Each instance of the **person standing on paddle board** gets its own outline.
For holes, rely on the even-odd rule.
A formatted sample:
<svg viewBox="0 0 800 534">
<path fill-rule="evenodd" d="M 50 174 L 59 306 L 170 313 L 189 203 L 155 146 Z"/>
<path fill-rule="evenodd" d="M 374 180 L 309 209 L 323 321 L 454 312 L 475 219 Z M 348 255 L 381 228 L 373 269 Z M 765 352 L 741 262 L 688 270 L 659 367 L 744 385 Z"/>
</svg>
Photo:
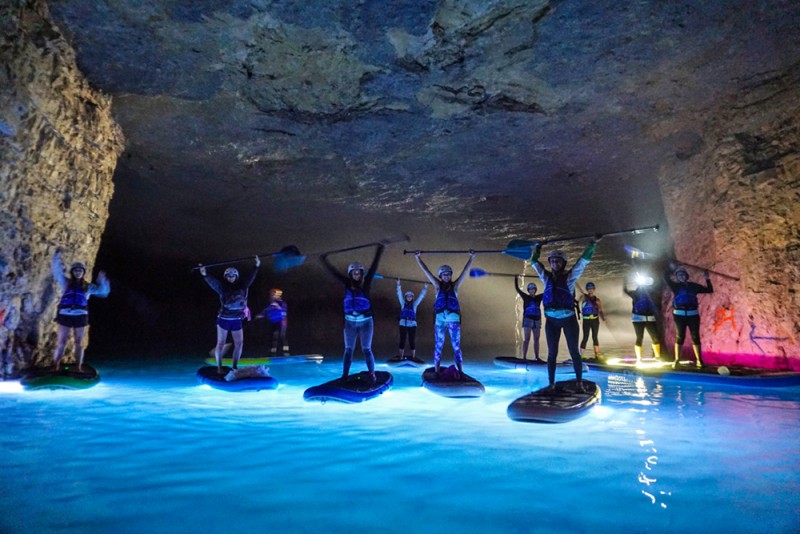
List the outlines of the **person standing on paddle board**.
<svg viewBox="0 0 800 534">
<path fill-rule="evenodd" d="M 599 331 L 600 320 L 605 321 L 605 314 L 601 299 L 595 295 L 596 285 L 592 282 L 586 283 L 586 293 L 582 293 L 580 300 L 583 336 L 580 346 L 580 350 L 582 357 L 587 345 L 590 333 L 591 333 L 595 358 L 600 359 L 600 351 L 598 335 Z"/>
<path fill-rule="evenodd" d="M 574 297 L 575 285 L 593 256 L 597 242 L 602 237 L 598 235 L 595 239 L 591 240 L 573 267 L 566 270 L 567 256 L 562 250 L 554 250 L 548 254 L 548 260 L 551 270 L 547 270 L 538 260 L 541 253 L 541 245 L 537 243 L 530 261 L 544 285 L 543 298 L 544 311 L 546 318 L 545 331 L 548 347 L 548 357 L 547 362 L 549 385 L 554 388 L 559 341 L 563 330 L 577 379 L 578 386 L 582 389 L 582 361 L 578 342 L 579 334 L 579 326 L 574 305 Z"/>
<path fill-rule="evenodd" d="M 475 258 L 475 251 L 469 251 L 469 257 L 459 277 L 454 281 L 452 280 L 453 270 L 449 265 L 441 265 L 438 270 L 438 278 L 434 276 L 422 260 L 420 251 L 415 251 L 415 257 L 419 266 L 425 275 L 436 289 L 436 295 L 434 304 L 435 320 L 434 331 L 435 335 L 434 366 L 437 377 L 440 371 L 440 362 L 446 334 L 449 332 L 454 360 L 460 376 L 463 372 L 463 356 L 460 348 L 461 332 L 461 322 L 460 305 L 458 299 L 458 290 Z"/>
<path fill-rule="evenodd" d="M 398 359 L 406 359 L 405 352 L 406 338 L 408 338 L 408 344 L 411 351 L 411 359 L 415 359 L 416 355 L 415 340 L 417 327 L 416 316 L 417 308 L 427 294 L 428 283 L 424 284 L 419 296 L 415 299 L 415 294 L 411 291 L 402 292 L 401 282 L 398 278 L 396 287 L 398 299 L 401 306 L 399 322 L 399 346 Z"/>
<path fill-rule="evenodd" d="M 69 271 L 70 279 L 65 278 L 60 249 L 54 253 L 51 265 L 52 274 L 63 292 L 58 305 L 58 312 L 55 320 L 57 324 L 57 341 L 53 356 L 54 366 L 56 371 L 60 370 L 60 364 L 70 332 L 74 335 L 75 355 L 78 365 L 78 370 L 83 371 L 84 350 L 83 345 L 84 334 L 89 323 L 88 312 L 88 304 L 90 297 L 95 296 L 103 298 L 107 297 L 110 291 L 110 284 L 104 272 L 100 271 L 97 278 L 97 283 L 89 283 L 84 278 L 87 269 L 83 263 L 77 262 L 72 264 Z"/>
<path fill-rule="evenodd" d="M 232 368 L 237 370 L 243 347 L 243 321 L 248 313 L 247 303 L 248 291 L 255 279 L 261 263 L 259 257 L 255 255 L 255 268 L 246 280 L 240 280 L 238 270 L 232 266 L 224 270 L 223 282 L 208 274 L 206 268 L 201 264 L 199 270 L 205 281 L 219 296 L 221 305 L 216 322 L 217 342 L 214 350 L 218 374 L 222 374 L 222 355 L 229 331 L 234 344 Z"/>
<path fill-rule="evenodd" d="M 534 282 L 528 283 L 526 287 L 527 293 L 523 292 L 519 286 L 519 282 L 520 276 L 515 276 L 514 281 L 514 286 L 523 303 L 523 316 L 522 325 L 524 337 L 522 353 L 523 359 L 526 359 L 532 332 L 533 334 L 535 362 L 543 362 L 540 358 L 541 309 L 541 304 L 543 297 L 541 294 L 537 295 L 538 288 Z"/>
<path fill-rule="evenodd" d="M 696 367 L 702 367 L 700 328 L 700 320 L 697 295 L 704 293 L 713 293 L 713 288 L 708 271 L 704 271 L 705 286 L 689 281 L 689 274 L 684 266 L 676 266 L 675 262 L 670 262 L 669 269 L 664 275 L 664 279 L 673 293 L 673 315 L 676 333 L 673 368 L 679 364 L 681 349 L 684 341 L 687 326 L 691 334 L 693 350 L 696 358 Z M 672 280 L 670 274 L 672 270 L 677 281 Z"/>
<path fill-rule="evenodd" d="M 382 243 L 375 243 L 376 251 L 370 268 L 366 272 L 363 264 L 356 262 L 349 264 L 346 276 L 340 273 L 328 260 L 329 252 L 320 256 L 324 265 L 331 274 L 344 285 L 345 293 L 343 306 L 345 315 L 344 336 L 345 345 L 343 357 L 343 368 L 341 380 L 346 381 L 348 377 L 357 340 L 360 340 L 362 350 L 372 382 L 376 382 L 374 355 L 372 351 L 372 342 L 374 330 L 373 311 L 371 306 L 370 297 L 371 284 L 376 272 L 385 247 Z"/>
<path fill-rule="evenodd" d="M 281 289 L 274 288 L 270 290 L 269 302 L 264 310 L 256 316 L 257 319 L 264 318 L 268 319 L 268 334 L 271 345 L 270 352 L 272 356 L 288 354 L 289 350 L 288 343 L 286 336 L 288 321 L 288 306 L 282 298 L 283 292 Z"/>
<path fill-rule="evenodd" d="M 642 346 L 645 329 L 650 336 L 655 359 L 660 359 L 660 339 L 657 326 L 656 315 L 657 307 L 651 291 L 651 287 L 643 283 L 637 284 L 635 289 L 629 290 L 625 280 L 623 280 L 623 292 L 632 299 L 632 321 L 636 337 L 634 348 L 637 362 L 638 364 L 642 358 Z"/>
</svg>

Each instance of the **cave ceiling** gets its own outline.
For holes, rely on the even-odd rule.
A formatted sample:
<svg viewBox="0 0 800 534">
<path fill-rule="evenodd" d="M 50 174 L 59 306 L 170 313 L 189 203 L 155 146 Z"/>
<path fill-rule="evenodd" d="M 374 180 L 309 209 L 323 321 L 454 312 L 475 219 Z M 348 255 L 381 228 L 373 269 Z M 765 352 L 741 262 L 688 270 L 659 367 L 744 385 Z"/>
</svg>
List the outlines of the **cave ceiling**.
<svg viewBox="0 0 800 534">
<path fill-rule="evenodd" d="M 601 232 L 667 222 L 657 180 L 660 170 L 704 153 L 704 126 L 711 116 L 735 102 L 738 92 L 798 62 L 798 2 L 789 1 L 637 1 L 599 0 L 465 1 L 211 0 L 199 1 L 51 0 L 52 15 L 76 50 L 78 65 L 92 85 L 113 97 L 114 115 L 126 135 L 127 147 L 118 164 L 106 238 L 114 247 L 167 257 L 209 259 L 269 250 L 291 243 L 310 250 L 343 246 L 402 232 L 412 236 L 410 247 L 501 248 L 511 239 Z M 600 251 L 611 269 L 620 262 L 621 246 Z"/>
</svg>

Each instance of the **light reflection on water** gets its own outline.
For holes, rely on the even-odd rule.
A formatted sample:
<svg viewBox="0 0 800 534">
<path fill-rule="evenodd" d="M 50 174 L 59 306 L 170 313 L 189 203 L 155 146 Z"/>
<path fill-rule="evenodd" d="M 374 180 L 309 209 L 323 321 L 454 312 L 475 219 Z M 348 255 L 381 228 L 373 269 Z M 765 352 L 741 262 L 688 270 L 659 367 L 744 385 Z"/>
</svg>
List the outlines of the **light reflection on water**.
<svg viewBox="0 0 800 534">
<path fill-rule="evenodd" d="M 599 526 L 636 532 L 715 531 L 738 532 L 794 532 L 800 524 L 796 509 L 800 480 L 797 440 L 800 436 L 800 393 L 796 390 L 739 391 L 598 373 L 590 375 L 604 390 L 603 404 L 584 418 L 564 425 L 539 425 L 511 422 L 505 415 L 506 406 L 517 397 L 546 384 L 546 371 L 511 372 L 473 363 L 466 370 L 487 385 L 482 399 L 447 400 L 420 388 L 420 370 L 393 369 L 395 388 L 377 399 L 358 405 L 305 403 L 301 398 L 305 388 L 333 378 L 340 372 L 339 362 L 272 367 L 281 384 L 277 390 L 254 393 L 227 393 L 195 385 L 194 376 L 199 360 L 177 358 L 159 363 L 117 362 L 99 365 L 104 380 L 95 388 L 79 391 L 0 392 L 3 488 L 0 532 L 130 532 L 247 531 L 332 532 L 586 532 Z"/>
</svg>

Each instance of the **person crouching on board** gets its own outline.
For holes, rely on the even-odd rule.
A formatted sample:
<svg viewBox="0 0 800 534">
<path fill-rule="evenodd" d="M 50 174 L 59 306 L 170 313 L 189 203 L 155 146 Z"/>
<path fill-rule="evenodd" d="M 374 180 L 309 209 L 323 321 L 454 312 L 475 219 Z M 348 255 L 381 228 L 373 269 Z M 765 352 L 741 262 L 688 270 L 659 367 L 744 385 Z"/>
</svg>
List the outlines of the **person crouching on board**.
<svg viewBox="0 0 800 534">
<path fill-rule="evenodd" d="M 222 281 L 208 274 L 206 268 L 201 264 L 199 270 L 205 281 L 219 296 L 221 306 L 217 318 L 216 324 L 217 342 L 214 350 L 218 374 L 223 374 L 222 361 L 222 355 L 229 331 L 234 344 L 232 368 L 236 371 L 243 349 L 243 322 L 247 313 L 247 303 L 248 291 L 255 279 L 261 263 L 259 257 L 255 255 L 255 268 L 246 280 L 240 280 L 238 270 L 233 267 L 225 268 Z"/>
<path fill-rule="evenodd" d="M 543 298 L 544 311 L 546 318 L 545 331 L 548 347 L 548 357 L 547 362 L 549 386 L 554 388 L 559 343 L 562 329 L 565 337 L 579 388 L 583 388 L 582 377 L 582 362 L 579 345 L 579 326 L 574 307 L 574 297 L 575 285 L 593 256 L 599 236 L 589 243 L 573 267 L 566 270 L 567 256 L 562 250 L 554 250 L 548 254 L 549 271 L 538 261 L 541 251 L 541 245 L 537 244 L 530 261 L 544 285 Z"/>
<path fill-rule="evenodd" d="M 53 257 L 51 266 L 52 274 L 62 290 L 62 296 L 58 305 L 58 312 L 55 320 L 58 326 L 57 333 L 57 341 L 53 356 L 55 370 L 60 371 L 60 364 L 70 332 L 72 332 L 75 346 L 75 353 L 79 371 L 83 371 L 83 362 L 84 356 L 83 341 L 86 329 L 89 323 L 88 310 L 88 304 L 90 297 L 95 296 L 103 298 L 107 297 L 110 291 L 110 284 L 104 272 L 99 271 L 96 283 L 89 283 L 84 278 L 86 270 L 85 264 L 77 262 L 72 264 L 70 268 L 70 279 L 65 278 L 63 265 L 61 259 L 61 250 L 57 249 Z"/>
<path fill-rule="evenodd" d="M 357 339 L 360 340 L 362 350 L 372 382 L 376 382 L 374 355 L 372 351 L 372 342 L 374 330 L 373 310 L 371 306 L 370 297 L 371 284 L 377 271 L 378 266 L 385 247 L 382 243 L 377 243 L 374 257 L 370 268 L 366 272 L 363 264 L 356 262 L 349 264 L 346 277 L 342 274 L 328 260 L 329 253 L 325 253 L 320 257 L 327 270 L 344 285 L 345 294 L 343 303 L 345 318 L 344 335 L 345 345 L 343 357 L 343 368 L 341 381 L 345 382 L 348 378 Z"/>
<path fill-rule="evenodd" d="M 440 362 L 446 334 L 449 332 L 455 362 L 460 377 L 463 372 L 463 356 L 460 347 L 461 332 L 460 325 L 461 321 L 460 306 L 458 299 L 458 291 L 475 257 L 475 252 L 470 250 L 469 257 L 459 277 L 454 281 L 452 280 L 453 270 L 449 265 L 441 265 L 438 270 L 438 278 L 434 276 L 422 260 L 420 251 L 415 251 L 415 257 L 419 266 L 425 275 L 436 289 L 436 295 L 434 304 L 435 322 L 434 330 L 435 336 L 434 362 L 435 372 L 438 377 L 440 370 Z"/>
<path fill-rule="evenodd" d="M 403 292 L 401 282 L 398 278 L 396 286 L 398 299 L 401 306 L 399 322 L 399 346 L 398 359 L 406 359 L 405 352 L 406 338 L 408 338 L 408 344 L 411 351 L 411 359 L 416 359 L 416 354 L 415 341 L 417 326 L 416 316 L 418 307 L 426 295 L 428 284 L 424 284 L 419 296 L 415 300 L 415 294 L 411 291 Z"/>
</svg>

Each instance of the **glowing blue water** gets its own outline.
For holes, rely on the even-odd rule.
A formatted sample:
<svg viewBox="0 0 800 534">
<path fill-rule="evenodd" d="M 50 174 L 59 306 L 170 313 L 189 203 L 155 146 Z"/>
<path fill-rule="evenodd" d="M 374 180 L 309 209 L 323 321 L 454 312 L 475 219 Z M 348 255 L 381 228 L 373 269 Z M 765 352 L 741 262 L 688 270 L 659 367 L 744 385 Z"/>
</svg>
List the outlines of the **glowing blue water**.
<svg viewBox="0 0 800 534">
<path fill-rule="evenodd" d="M 546 383 L 544 371 L 502 371 L 487 364 L 473 364 L 466 369 L 488 387 L 485 397 L 472 400 L 444 399 L 420 388 L 420 370 L 392 369 L 396 384 L 389 393 L 361 405 L 305 403 L 303 389 L 338 376 L 340 363 L 272 366 L 272 373 L 282 382 L 278 390 L 255 393 L 226 393 L 194 385 L 199 359 L 176 358 L 163 362 L 97 364 L 104 378 L 99 386 L 85 391 L 0 392 L 3 427 L 0 469 L 3 474 L 0 527 L 1 532 L 567 532 L 613 531 L 636 532 L 797 532 L 800 525 L 797 503 L 800 495 L 800 391 L 736 390 L 691 384 L 673 384 L 617 375 L 593 374 L 604 391 L 604 404 L 582 419 L 561 426 L 512 423 L 504 413 L 510 401 Z"/>
</svg>

